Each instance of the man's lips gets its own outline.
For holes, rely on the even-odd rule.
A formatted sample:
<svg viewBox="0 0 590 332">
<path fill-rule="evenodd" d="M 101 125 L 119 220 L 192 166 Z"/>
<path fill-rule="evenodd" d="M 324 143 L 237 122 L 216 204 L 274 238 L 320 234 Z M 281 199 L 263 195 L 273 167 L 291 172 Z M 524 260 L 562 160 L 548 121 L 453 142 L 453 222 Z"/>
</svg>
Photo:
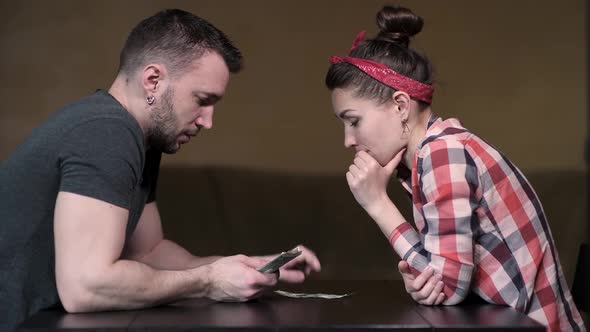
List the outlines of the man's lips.
<svg viewBox="0 0 590 332">
<path fill-rule="evenodd" d="M 183 134 L 178 137 L 178 141 L 182 144 L 189 142 L 191 138 L 191 136 L 184 134 Z"/>
</svg>

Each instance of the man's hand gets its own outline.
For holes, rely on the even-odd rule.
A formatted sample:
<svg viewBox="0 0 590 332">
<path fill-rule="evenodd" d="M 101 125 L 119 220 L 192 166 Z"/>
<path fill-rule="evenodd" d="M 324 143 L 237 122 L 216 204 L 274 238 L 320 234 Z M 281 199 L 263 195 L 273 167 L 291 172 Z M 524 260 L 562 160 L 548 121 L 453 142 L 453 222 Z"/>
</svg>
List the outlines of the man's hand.
<svg viewBox="0 0 590 332">
<path fill-rule="evenodd" d="M 355 157 L 346 174 L 346 178 L 350 188 L 356 200 L 365 210 L 371 214 L 370 210 L 376 209 L 386 201 L 389 201 L 386 190 L 387 184 L 394 170 L 399 164 L 406 149 L 404 148 L 398 153 L 393 158 L 387 165 L 381 166 L 375 158 L 365 151 L 360 151 L 356 153 Z"/>
<path fill-rule="evenodd" d="M 280 281 L 291 283 L 300 283 L 304 281 L 306 277 L 312 272 L 319 272 L 321 269 L 321 265 L 319 260 L 314 252 L 302 245 L 297 246 L 302 252 L 299 256 L 283 266 L 280 270 Z"/>
<path fill-rule="evenodd" d="M 222 258 L 210 264 L 208 273 L 209 287 L 207 293 L 207 297 L 217 301 L 236 302 L 243 302 L 258 297 L 266 290 L 276 285 L 278 278 L 276 274 L 269 274 L 261 273 L 256 270 L 260 265 L 260 259 L 241 255 L 236 255 Z"/>
<path fill-rule="evenodd" d="M 403 260 L 399 262 L 398 267 L 399 271 L 403 278 L 406 290 L 416 302 L 425 305 L 438 305 L 442 303 L 445 297 L 444 293 L 441 293 L 445 284 L 441 281 L 442 277 L 434 274 L 434 269 L 429 265 L 419 276 L 415 277 L 410 271 L 409 264 Z"/>
<path fill-rule="evenodd" d="M 300 255 L 280 268 L 279 272 L 280 276 L 279 280 L 282 282 L 293 283 L 302 283 L 311 272 L 319 272 L 321 269 L 321 264 L 314 252 L 302 245 L 297 245 L 302 252 Z M 262 257 L 256 257 L 260 262 L 258 267 L 262 266 L 277 256 L 276 254 Z"/>
</svg>

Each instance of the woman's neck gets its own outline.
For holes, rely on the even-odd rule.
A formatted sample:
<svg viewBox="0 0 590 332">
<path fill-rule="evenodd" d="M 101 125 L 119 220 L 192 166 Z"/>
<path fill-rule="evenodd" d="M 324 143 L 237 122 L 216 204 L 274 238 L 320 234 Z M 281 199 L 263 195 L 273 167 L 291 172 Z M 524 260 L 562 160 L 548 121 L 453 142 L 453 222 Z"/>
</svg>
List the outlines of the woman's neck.
<svg viewBox="0 0 590 332">
<path fill-rule="evenodd" d="M 402 161 L 407 168 L 411 170 L 413 166 L 414 157 L 417 148 L 424 138 L 426 133 L 429 120 L 433 113 L 430 107 L 418 113 L 414 126 L 410 128 L 410 135 L 409 140 L 407 145 L 407 149 L 403 157 Z"/>
</svg>

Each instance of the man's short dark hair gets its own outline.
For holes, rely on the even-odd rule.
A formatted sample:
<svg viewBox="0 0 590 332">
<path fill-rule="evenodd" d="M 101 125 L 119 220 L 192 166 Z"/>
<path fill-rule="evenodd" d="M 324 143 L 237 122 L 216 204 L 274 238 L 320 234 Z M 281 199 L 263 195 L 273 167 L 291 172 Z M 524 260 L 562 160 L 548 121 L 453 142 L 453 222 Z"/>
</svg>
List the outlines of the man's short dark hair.
<svg viewBox="0 0 590 332">
<path fill-rule="evenodd" d="M 181 76 L 183 71 L 193 61 L 209 51 L 215 51 L 223 58 L 230 72 L 235 73 L 241 70 L 242 64 L 242 54 L 232 43 L 223 32 L 205 20 L 191 13 L 178 9 L 169 9 L 158 12 L 154 15 L 143 20 L 131 31 L 121 52 L 119 72 L 128 76 L 149 63 L 164 63 L 173 76 Z"/>
</svg>

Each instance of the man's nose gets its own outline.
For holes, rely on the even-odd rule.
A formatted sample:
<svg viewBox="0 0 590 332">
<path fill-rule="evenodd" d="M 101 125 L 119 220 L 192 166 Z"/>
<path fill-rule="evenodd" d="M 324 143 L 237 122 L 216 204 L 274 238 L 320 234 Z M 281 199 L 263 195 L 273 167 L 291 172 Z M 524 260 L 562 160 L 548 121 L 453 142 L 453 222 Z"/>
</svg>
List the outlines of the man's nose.
<svg viewBox="0 0 590 332">
<path fill-rule="evenodd" d="M 204 128 L 205 129 L 211 129 L 213 125 L 213 113 L 214 107 L 212 106 L 208 106 L 202 112 L 196 120 L 196 124 L 200 127 Z"/>
</svg>

